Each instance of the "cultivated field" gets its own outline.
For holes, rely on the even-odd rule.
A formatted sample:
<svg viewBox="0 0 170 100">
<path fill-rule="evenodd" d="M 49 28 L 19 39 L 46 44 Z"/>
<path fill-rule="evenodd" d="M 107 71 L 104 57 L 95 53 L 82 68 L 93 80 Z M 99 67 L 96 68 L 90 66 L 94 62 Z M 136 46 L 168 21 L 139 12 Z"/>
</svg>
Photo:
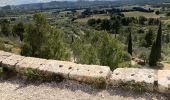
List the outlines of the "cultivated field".
<svg viewBox="0 0 170 100">
<path fill-rule="evenodd" d="M 134 12 L 124 12 L 123 14 L 127 17 L 136 17 L 143 16 L 147 18 L 159 18 L 164 15 L 157 15 L 153 13 L 142 12 L 136 11 L 132 11 Z"/>
</svg>

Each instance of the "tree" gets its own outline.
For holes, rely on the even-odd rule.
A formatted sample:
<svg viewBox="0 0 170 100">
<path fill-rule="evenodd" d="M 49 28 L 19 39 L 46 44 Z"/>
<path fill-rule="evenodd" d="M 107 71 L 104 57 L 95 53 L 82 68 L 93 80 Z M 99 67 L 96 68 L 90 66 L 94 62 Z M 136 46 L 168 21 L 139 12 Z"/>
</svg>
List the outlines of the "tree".
<svg viewBox="0 0 170 100">
<path fill-rule="evenodd" d="M 25 29 L 24 24 L 21 22 L 19 22 L 19 23 L 13 26 L 13 31 L 12 29 L 13 36 L 17 36 L 15 35 L 19 36 L 21 41 L 23 41 Z"/>
<path fill-rule="evenodd" d="M 88 25 L 93 26 L 96 24 L 96 20 L 93 18 L 91 19 L 89 19 L 87 23 Z"/>
<path fill-rule="evenodd" d="M 161 14 L 159 13 L 161 12 L 157 10 L 155 13 L 157 15 Z"/>
<path fill-rule="evenodd" d="M 92 13 L 90 8 L 88 8 L 84 10 L 81 15 L 82 15 L 83 18 L 86 17 L 90 16 Z"/>
<path fill-rule="evenodd" d="M 160 23 L 158 31 L 156 40 L 157 52 L 158 56 L 157 57 L 158 61 L 161 57 L 161 50 L 162 44 L 161 46 L 162 36 L 162 24 Z"/>
<path fill-rule="evenodd" d="M 146 20 L 147 22 L 147 18 L 143 16 L 140 16 L 138 20 L 139 22 L 139 24 L 144 25 L 145 23 Z"/>
<path fill-rule="evenodd" d="M 73 55 L 74 59 L 74 61 L 78 63 L 81 62 L 81 57 L 80 57 L 83 51 L 83 49 L 81 45 L 81 41 L 77 39 L 72 39 L 74 40 L 71 46 L 72 46 Z"/>
<path fill-rule="evenodd" d="M 156 66 L 157 64 L 157 60 L 158 62 L 157 57 L 156 44 L 156 42 L 154 42 L 152 46 L 152 47 L 149 59 L 149 65 L 152 66 Z"/>
<path fill-rule="evenodd" d="M 154 20 L 156 19 L 152 18 L 149 18 L 148 21 L 148 25 L 154 25 Z"/>
<path fill-rule="evenodd" d="M 45 57 L 50 59 L 50 58 L 58 60 L 65 60 L 70 61 L 71 55 L 68 48 L 66 48 L 66 46 L 64 42 L 63 41 L 64 36 L 63 38 L 63 36 L 64 34 L 62 30 L 56 28 L 52 28 L 49 37 L 48 35 L 47 43 L 42 47 L 41 51 L 43 51 L 42 54 L 46 54 L 45 53 L 47 54 L 43 57 L 45 58 Z"/>
<path fill-rule="evenodd" d="M 101 28 L 102 30 L 106 30 L 106 31 L 110 30 L 111 22 L 107 19 L 103 19 L 101 24 Z"/>
<path fill-rule="evenodd" d="M 119 30 L 121 26 L 120 22 L 117 18 L 117 20 L 111 20 L 111 21 L 110 25 L 111 23 L 110 29 L 111 27 L 111 32 L 113 32 L 113 34 L 118 34 L 119 32 Z"/>
<path fill-rule="evenodd" d="M 6 35 L 4 36 L 9 36 L 11 33 L 10 21 L 6 20 L 8 19 L 3 19 L 1 22 L 1 30 L 2 34 Z"/>
<path fill-rule="evenodd" d="M 26 29 L 26 35 L 24 41 L 25 44 L 22 47 L 21 55 L 22 53 L 22 55 L 38 57 L 49 59 L 64 60 L 70 60 L 70 53 L 67 49 L 63 41 L 63 38 L 65 38 L 61 35 L 65 34 L 60 30 L 55 27 L 50 27 L 44 15 L 40 14 L 35 14 L 34 16 L 34 20 L 32 24 L 28 24 L 27 28 Z"/>
<path fill-rule="evenodd" d="M 131 56 L 132 54 L 132 42 L 131 29 L 128 29 L 129 33 L 128 40 L 128 52 Z"/>
<path fill-rule="evenodd" d="M 162 31 L 162 24 L 160 23 L 158 31 L 156 40 L 153 45 L 152 47 L 150 56 L 149 61 L 149 65 L 152 66 L 156 66 L 158 61 L 160 60 L 161 56 L 161 45 Z"/>
<path fill-rule="evenodd" d="M 124 52 L 121 44 L 117 39 L 113 38 L 107 33 L 104 34 L 102 34 L 101 42 L 102 40 L 101 44 L 100 42 L 98 49 L 99 47 L 99 52 L 98 50 L 99 54 L 100 64 L 106 66 L 110 66 L 111 69 L 114 69 L 120 66 L 118 65 L 126 61 L 130 61 L 130 55 L 129 57 L 128 53 Z"/>
<path fill-rule="evenodd" d="M 149 31 L 146 33 L 145 38 L 146 43 L 146 47 L 149 47 L 153 44 L 154 36 L 153 32 L 150 28 Z"/>
</svg>

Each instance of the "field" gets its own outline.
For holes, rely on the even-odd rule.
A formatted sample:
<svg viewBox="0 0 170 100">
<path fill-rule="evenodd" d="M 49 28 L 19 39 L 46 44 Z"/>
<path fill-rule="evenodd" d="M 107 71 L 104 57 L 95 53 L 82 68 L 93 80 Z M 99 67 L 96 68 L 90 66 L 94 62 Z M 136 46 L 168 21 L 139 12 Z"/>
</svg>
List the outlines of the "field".
<svg viewBox="0 0 170 100">
<path fill-rule="evenodd" d="M 140 5 L 125 5 L 127 6 L 118 7 L 116 8 L 125 9 L 132 9 L 134 7 L 141 7 L 146 9 L 150 9 L 148 8 L 155 10 L 161 10 L 161 7 L 153 7 L 150 5 L 142 5 L 144 6 Z"/>
<path fill-rule="evenodd" d="M 78 19 L 77 18 L 76 22 L 85 23 L 90 19 L 94 18 L 95 19 L 109 19 L 110 17 L 111 16 L 103 15 L 92 15 L 92 16 L 84 18 Z"/>
<path fill-rule="evenodd" d="M 149 13 L 136 11 L 132 11 L 134 12 L 124 12 L 123 14 L 127 17 L 136 17 L 143 16 L 147 18 L 159 18 L 164 16 L 162 15 L 157 15 L 153 13 Z"/>
</svg>

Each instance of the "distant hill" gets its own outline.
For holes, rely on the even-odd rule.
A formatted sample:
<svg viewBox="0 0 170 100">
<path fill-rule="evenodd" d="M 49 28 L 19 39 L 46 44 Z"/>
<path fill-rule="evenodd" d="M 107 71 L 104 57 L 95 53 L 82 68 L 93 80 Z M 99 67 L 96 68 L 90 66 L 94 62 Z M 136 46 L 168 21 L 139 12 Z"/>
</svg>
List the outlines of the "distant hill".
<svg viewBox="0 0 170 100">
<path fill-rule="evenodd" d="M 96 6 L 112 6 L 118 4 L 116 3 L 120 1 L 82 1 L 78 2 L 70 1 L 51 1 L 53 2 L 43 3 L 39 3 L 27 4 L 15 6 L 12 6 L 13 9 L 31 10 L 44 9 L 59 8 L 82 8 Z"/>
<path fill-rule="evenodd" d="M 170 0 L 113 0 L 115 1 L 111 0 L 105 0 L 101 1 L 103 0 L 88 1 L 84 1 L 80 0 L 79 2 L 71 1 L 55 1 L 44 3 L 38 3 L 26 4 L 14 6 L 11 6 L 12 9 L 23 10 L 39 10 L 46 9 L 67 8 L 82 8 L 100 6 L 116 6 L 130 4 L 156 4 L 169 3 L 170 1 Z"/>
<path fill-rule="evenodd" d="M 160 4 L 170 2 L 170 0 L 120 0 L 118 1 L 125 2 L 131 4 Z"/>
</svg>

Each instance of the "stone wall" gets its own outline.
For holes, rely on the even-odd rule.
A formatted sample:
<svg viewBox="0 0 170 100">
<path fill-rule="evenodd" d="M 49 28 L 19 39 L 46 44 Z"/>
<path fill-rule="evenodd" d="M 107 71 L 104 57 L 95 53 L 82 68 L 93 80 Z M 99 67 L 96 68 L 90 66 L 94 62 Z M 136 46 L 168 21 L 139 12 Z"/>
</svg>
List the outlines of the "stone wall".
<svg viewBox="0 0 170 100">
<path fill-rule="evenodd" d="M 34 75 L 41 76 L 41 78 L 47 78 L 49 79 L 53 77 L 55 79 L 56 77 L 60 77 L 66 79 L 74 80 L 82 82 L 90 83 L 99 86 L 104 86 L 108 85 L 117 86 L 122 86 L 126 85 L 130 87 L 139 88 L 140 88 L 151 91 L 157 91 L 161 93 L 170 93 L 170 70 L 159 70 L 147 69 L 127 68 L 118 68 L 112 72 L 108 66 L 90 65 L 74 64 L 76 63 L 62 61 L 52 60 L 43 59 L 31 57 L 26 57 L 2 51 L 0 51 L 0 64 L 1 68 L 6 68 L 15 70 L 17 73 L 23 75 L 28 74 L 29 70 Z"/>
</svg>

